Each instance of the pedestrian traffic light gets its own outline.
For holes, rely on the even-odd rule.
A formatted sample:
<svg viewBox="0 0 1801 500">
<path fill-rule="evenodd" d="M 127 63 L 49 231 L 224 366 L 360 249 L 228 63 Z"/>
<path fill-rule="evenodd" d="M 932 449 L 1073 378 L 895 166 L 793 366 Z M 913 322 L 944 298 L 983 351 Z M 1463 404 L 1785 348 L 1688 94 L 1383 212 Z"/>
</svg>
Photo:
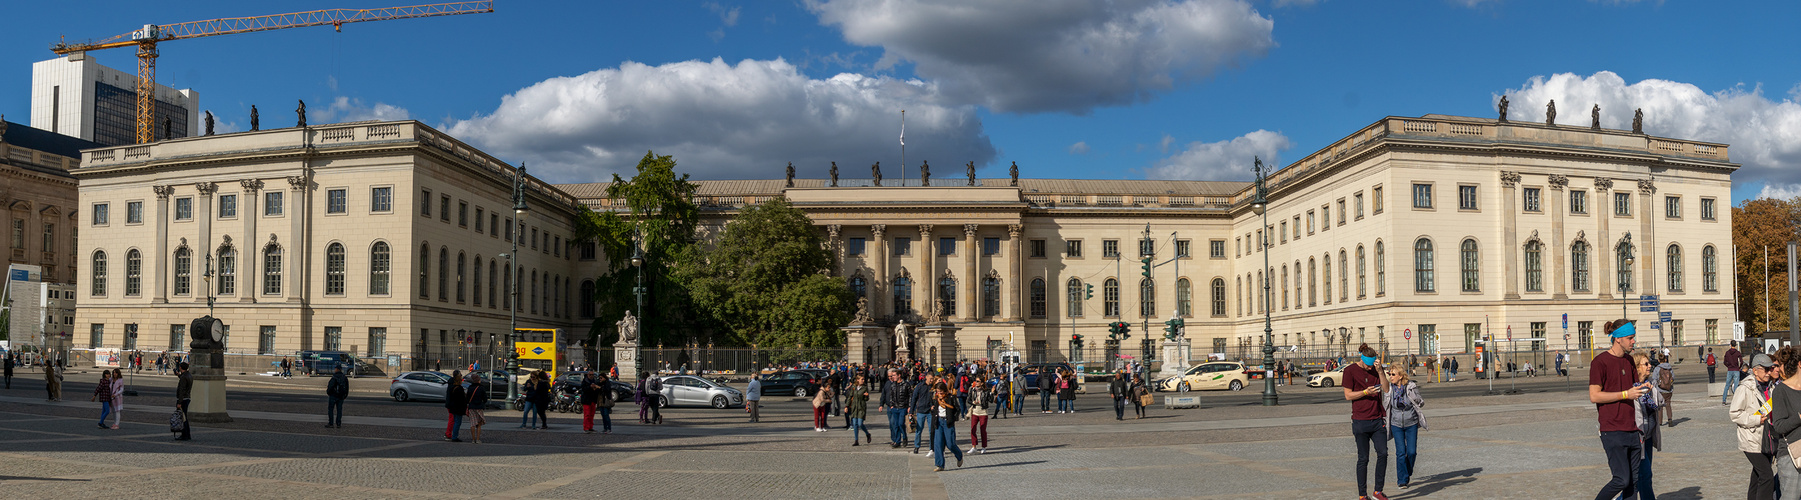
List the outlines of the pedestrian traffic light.
<svg viewBox="0 0 1801 500">
<path fill-rule="evenodd" d="M 1151 275 L 1152 262 L 1152 258 L 1146 257 L 1141 259 L 1142 267 L 1142 276 L 1146 278 L 1150 278 L 1152 274 Z"/>
<path fill-rule="evenodd" d="M 1086 289 L 1085 300 L 1093 299 L 1093 284 L 1085 284 Z"/>
<path fill-rule="evenodd" d="M 1072 334 L 1071 341 L 1074 348 L 1079 349 L 1083 348 L 1084 345 L 1083 336 L 1079 334 Z"/>
</svg>

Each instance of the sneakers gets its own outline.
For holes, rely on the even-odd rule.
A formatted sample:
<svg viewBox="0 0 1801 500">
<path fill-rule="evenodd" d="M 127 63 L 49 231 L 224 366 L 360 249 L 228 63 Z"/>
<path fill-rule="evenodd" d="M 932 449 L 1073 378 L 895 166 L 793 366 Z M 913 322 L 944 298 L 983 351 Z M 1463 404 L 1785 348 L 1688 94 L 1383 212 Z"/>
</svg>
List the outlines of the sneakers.
<svg viewBox="0 0 1801 500">
<path fill-rule="evenodd" d="M 978 448 L 974 446 L 971 446 L 966 453 L 968 453 L 972 454 L 976 453 Z"/>
<path fill-rule="evenodd" d="M 987 449 L 986 447 L 983 447 L 979 449 L 978 453 L 981 454 L 985 454 Z"/>
<path fill-rule="evenodd" d="M 958 459 L 957 457 L 956 464 L 959 469 L 963 466 L 963 460 L 960 456 Z M 1388 499 L 1384 499 L 1382 500 L 1386 500 Z"/>
<path fill-rule="evenodd" d="M 1372 492 L 1370 496 L 1372 500 L 1390 500 L 1383 493 L 1379 491 L 1374 491 L 1376 492 Z"/>
<path fill-rule="evenodd" d="M 943 468 L 941 467 L 934 467 L 933 472 L 939 472 L 943 471 Z"/>
</svg>

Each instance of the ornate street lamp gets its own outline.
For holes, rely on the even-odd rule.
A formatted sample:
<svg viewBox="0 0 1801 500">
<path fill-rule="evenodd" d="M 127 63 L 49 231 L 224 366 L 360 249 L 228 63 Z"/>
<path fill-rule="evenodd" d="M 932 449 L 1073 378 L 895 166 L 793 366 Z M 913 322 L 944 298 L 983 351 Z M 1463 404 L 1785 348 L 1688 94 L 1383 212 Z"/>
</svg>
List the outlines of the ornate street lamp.
<svg viewBox="0 0 1801 500">
<path fill-rule="evenodd" d="M 519 307 L 519 279 L 516 260 L 518 254 L 519 240 L 522 236 L 525 227 L 524 218 L 529 210 L 524 193 L 524 179 L 526 175 L 526 168 L 523 163 L 518 167 L 514 178 L 513 195 L 515 218 L 511 241 L 512 249 L 511 253 L 503 254 L 509 262 L 508 275 L 510 277 L 508 286 L 511 297 L 509 304 L 509 329 L 506 335 L 509 351 L 506 369 L 508 375 L 508 405 L 512 405 L 518 398 L 518 388 L 519 360 L 517 348 L 517 319 Z"/>
<path fill-rule="evenodd" d="M 646 259 L 643 249 L 643 241 L 641 229 L 638 229 L 634 244 L 634 252 L 631 258 L 631 264 L 636 269 L 635 278 L 636 282 L 633 291 L 636 301 L 636 305 L 639 317 L 639 325 L 644 324 L 644 320 L 648 315 L 644 308 L 644 297 L 646 290 L 643 284 L 644 266 Z M 643 345 L 644 333 L 641 329 L 635 340 L 635 346 L 639 352 Z M 659 360 L 661 358 L 659 350 Z"/>
<path fill-rule="evenodd" d="M 1273 368 L 1275 364 L 1273 339 L 1272 314 L 1267 304 L 1263 307 L 1265 314 L 1264 344 L 1262 350 L 1264 356 L 1263 360 L 1265 387 L 1262 401 L 1264 406 L 1276 406 L 1279 402 L 1279 397 L 1276 392 Z M 1262 227 L 1268 227 L 1266 181 L 1266 175 L 1264 167 L 1259 158 L 1254 157 L 1255 193 L 1251 205 L 1252 212 L 1261 217 Z M 1264 254 L 1265 270 L 1270 269 L 1267 240 L 1268 236 L 1265 232 L 1264 239 L 1257 242 L 1260 251 Z M 1263 300 L 1267 301 L 1270 294 L 1270 280 L 1266 277 L 1263 281 Z"/>
</svg>

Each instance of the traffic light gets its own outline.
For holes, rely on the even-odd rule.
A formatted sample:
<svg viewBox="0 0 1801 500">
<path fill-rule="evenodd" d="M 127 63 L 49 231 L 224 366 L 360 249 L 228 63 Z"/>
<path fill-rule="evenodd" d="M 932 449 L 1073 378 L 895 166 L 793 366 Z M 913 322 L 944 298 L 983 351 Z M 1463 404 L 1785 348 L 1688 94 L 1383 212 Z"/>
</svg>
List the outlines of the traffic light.
<svg viewBox="0 0 1801 500">
<path fill-rule="evenodd" d="M 1076 349 L 1082 349 L 1084 345 L 1083 336 L 1080 334 L 1072 334 L 1071 341 L 1072 346 Z"/>
<path fill-rule="evenodd" d="M 1091 300 L 1093 297 L 1093 284 L 1085 284 L 1086 289 L 1085 300 Z"/>
<path fill-rule="evenodd" d="M 1185 321 L 1180 318 L 1173 318 L 1165 322 L 1166 328 L 1164 329 L 1165 333 L 1165 338 L 1172 341 L 1176 340 L 1185 325 Z"/>
<path fill-rule="evenodd" d="M 1122 321 L 1113 323 L 1113 327 L 1117 334 L 1117 340 L 1123 340 L 1131 338 L 1130 332 L 1129 324 Z"/>
<path fill-rule="evenodd" d="M 1146 278 L 1150 278 L 1152 276 L 1151 272 L 1152 264 L 1152 258 L 1146 257 L 1141 259 L 1142 267 L 1141 275 Z"/>
</svg>

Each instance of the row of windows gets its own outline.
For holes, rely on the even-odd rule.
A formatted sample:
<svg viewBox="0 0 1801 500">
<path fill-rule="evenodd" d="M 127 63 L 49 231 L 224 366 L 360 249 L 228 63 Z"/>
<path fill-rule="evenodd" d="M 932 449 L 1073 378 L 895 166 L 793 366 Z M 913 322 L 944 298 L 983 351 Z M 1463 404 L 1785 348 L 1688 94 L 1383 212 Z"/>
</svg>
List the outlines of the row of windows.
<svg viewBox="0 0 1801 500">
<path fill-rule="evenodd" d="M 386 327 L 370 327 L 367 332 L 366 351 L 369 357 L 377 357 L 386 355 Z M 256 353 L 263 354 L 275 354 L 277 342 L 278 328 L 273 325 L 260 325 Z M 338 326 L 325 326 L 323 330 L 323 350 L 343 350 L 343 328 Z M 167 349 L 173 351 L 186 351 L 186 324 L 170 324 Z M 138 341 L 139 323 L 123 324 L 124 333 L 119 344 L 125 350 L 135 350 L 139 348 Z M 94 323 L 90 324 L 89 347 L 104 347 L 107 341 L 105 324 Z M 225 325 L 222 332 L 222 343 L 227 350 L 231 348 L 231 325 Z"/>
<path fill-rule="evenodd" d="M 860 237 L 846 238 L 845 251 L 848 256 L 861 256 L 867 254 L 867 239 Z M 906 256 L 911 254 L 913 237 L 894 237 L 892 241 L 891 256 Z M 1029 258 L 1045 258 L 1048 254 L 1048 242 L 1044 239 L 1030 239 L 1028 243 Z M 959 238 L 943 237 L 938 240 L 937 256 L 955 256 Z M 1001 254 L 999 237 L 986 237 L 981 240 L 981 254 L 986 257 Z M 1082 258 L 1083 239 L 1064 240 L 1066 257 Z M 1119 258 L 1119 239 L 1103 239 L 1103 256 L 1107 258 Z M 1191 257 L 1191 240 L 1177 238 L 1174 243 L 1176 257 Z M 1156 239 L 1144 239 L 1139 241 L 1139 253 L 1141 257 L 1155 255 L 1157 250 Z M 1225 240 L 1210 240 L 1210 257 L 1223 259 L 1225 252 Z"/>
<path fill-rule="evenodd" d="M 285 215 L 285 191 L 266 191 L 261 193 L 262 203 L 262 215 L 266 217 L 280 217 Z M 216 219 L 225 220 L 238 218 L 239 194 L 221 194 L 216 196 L 217 206 Z M 194 197 L 188 196 L 174 198 L 174 221 L 194 221 Z M 110 203 L 93 203 L 91 209 L 90 226 L 106 226 L 110 224 Z M 144 202 L 140 200 L 125 201 L 127 211 L 125 223 L 129 225 L 142 224 L 144 220 Z M 328 201 L 334 197 L 341 203 L 337 206 L 342 209 L 343 189 L 328 190 Z M 392 190 L 384 187 L 376 190 Z"/>
<path fill-rule="evenodd" d="M 597 253 L 594 242 L 577 243 L 571 238 L 567 249 L 563 237 L 534 226 L 528 228 L 523 225 L 515 226 L 513 217 L 502 217 L 501 211 L 490 211 L 480 206 L 472 207 L 467 200 L 454 199 L 455 222 L 459 227 L 468 228 L 472 227 L 474 232 L 513 242 L 515 229 L 524 237 L 519 244 L 558 258 L 574 258 L 579 250 L 581 260 L 594 260 Z M 449 194 L 440 194 L 436 199 L 438 219 L 447 224 L 452 221 L 453 199 Z M 421 217 L 432 218 L 434 210 L 434 200 L 431 189 L 421 189 L 420 213 Z"/>
<path fill-rule="evenodd" d="M 1235 279 L 1235 294 L 1239 299 L 1239 307 L 1235 312 L 1240 316 L 1265 312 L 1271 308 L 1271 302 L 1279 297 L 1281 310 L 1290 310 L 1291 299 L 1289 293 L 1293 290 L 1292 303 L 1294 308 L 1301 309 L 1304 297 L 1308 308 L 1322 304 L 1331 305 L 1336 287 L 1338 302 L 1348 302 L 1351 296 L 1350 267 L 1354 262 L 1356 277 L 1356 299 L 1361 300 L 1367 298 L 1369 289 L 1369 255 L 1364 245 L 1357 245 L 1353 251 L 1339 249 L 1336 260 L 1340 271 L 1335 288 L 1333 278 L 1333 259 L 1331 253 L 1319 258 L 1309 257 L 1306 266 L 1307 277 L 1303 281 L 1301 261 L 1251 273 Z M 1379 297 L 1386 295 L 1385 252 L 1383 241 L 1376 241 L 1374 247 L 1375 295 Z M 1320 281 L 1324 281 L 1324 294 L 1319 291 Z M 1254 304 L 1250 299 L 1254 294 L 1260 298 Z M 1291 268 L 1293 276 L 1292 289 L 1290 285 Z M 1259 295 L 1257 289 L 1266 292 Z M 1276 285 L 1278 277 L 1280 286 Z"/>
<path fill-rule="evenodd" d="M 1435 209 L 1434 183 L 1413 183 L 1413 207 L 1420 209 Z M 1465 211 L 1479 210 L 1479 185 L 1459 184 L 1458 189 L 1458 209 Z M 1522 211 L 1529 213 L 1543 213 L 1542 187 L 1522 187 Z M 1629 217 L 1633 215 L 1632 192 L 1618 191 L 1612 193 L 1614 216 Z M 1579 215 L 1588 213 L 1588 191 L 1577 189 L 1569 192 L 1569 213 Z M 1683 197 L 1679 195 L 1664 195 L 1665 219 L 1683 219 Z M 1700 220 L 1717 222 L 1716 199 L 1709 197 L 1700 197 Z"/>
<path fill-rule="evenodd" d="M 1359 221 L 1365 218 L 1364 205 L 1364 192 L 1360 190 L 1353 193 L 1349 198 L 1340 197 L 1333 203 L 1322 204 L 1319 208 L 1306 210 L 1305 214 L 1297 214 L 1287 219 L 1278 217 L 1278 221 L 1254 232 L 1247 232 L 1241 237 L 1236 238 L 1233 244 L 1235 257 L 1250 255 L 1256 251 L 1257 242 L 1261 241 L 1267 247 L 1288 243 L 1290 233 L 1296 241 L 1303 237 L 1303 221 L 1306 236 L 1329 230 L 1334 226 L 1343 226 L 1347 224 L 1347 216 L 1353 221 Z M 1371 188 L 1373 214 L 1378 215 L 1383 212 L 1382 185 L 1378 184 Z M 1217 257 L 1224 257 L 1223 240 L 1218 240 Z M 1333 217 L 1335 204 L 1337 217 Z M 1277 240 L 1272 242 L 1269 238 Z"/>
<path fill-rule="evenodd" d="M 991 318 L 1000 315 L 1001 282 L 999 277 L 991 276 L 981 279 L 981 317 Z M 902 275 L 894 279 L 892 309 L 895 316 L 905 316 L 913 313 L 912 278 Z M 957 315 L 957 283 L 955 278 L 947 276 L 939 279 L 937 286 L 937 298 L 946 316 Z M 1043 278 L 1034 278 L 1030 285 L 1029 301 L 1030 317 L 1041 318 L 1047 315 L 1047 296 L 1046 283 Z M 1086 288 L 1080 279 L 1072 278 L 1068 281 L 1068 317 L 1083 318 Z M 1155 308 L 1155 281 L 1149 278 L 1141 280 L 1139 294 L 1140 316 L 1146 318 L 1158 317 Z M 1104 284 L 1103 316 L 1120 317 L 1119 281 L 1109 277 Z M 1180 278 L 1176 284 L 1177 314 L 1185 317 L 1192 316 L 1191 287 L 1188 278 Z M 1211 315 L 1225 316 L 1224 278 L 1215 278 L 1212 283 Z M 868 281 L 859 273 L 850 277 L 849 284 L 852 292 L 857 298 L 866 297 L 868 293 Z"/>
<path fill-rule="evenodd" d="M 23 218 L 15 217 L 12 222 L 10 244 L 13 249 L 26 249 L 27 233 L 27 221 Z M 55 222 L 43 222 L 41 226 L 41 250 L 47 252 L 54 252 L 56 248 L 56 240 L 57 228 Z"/>
</svg>

